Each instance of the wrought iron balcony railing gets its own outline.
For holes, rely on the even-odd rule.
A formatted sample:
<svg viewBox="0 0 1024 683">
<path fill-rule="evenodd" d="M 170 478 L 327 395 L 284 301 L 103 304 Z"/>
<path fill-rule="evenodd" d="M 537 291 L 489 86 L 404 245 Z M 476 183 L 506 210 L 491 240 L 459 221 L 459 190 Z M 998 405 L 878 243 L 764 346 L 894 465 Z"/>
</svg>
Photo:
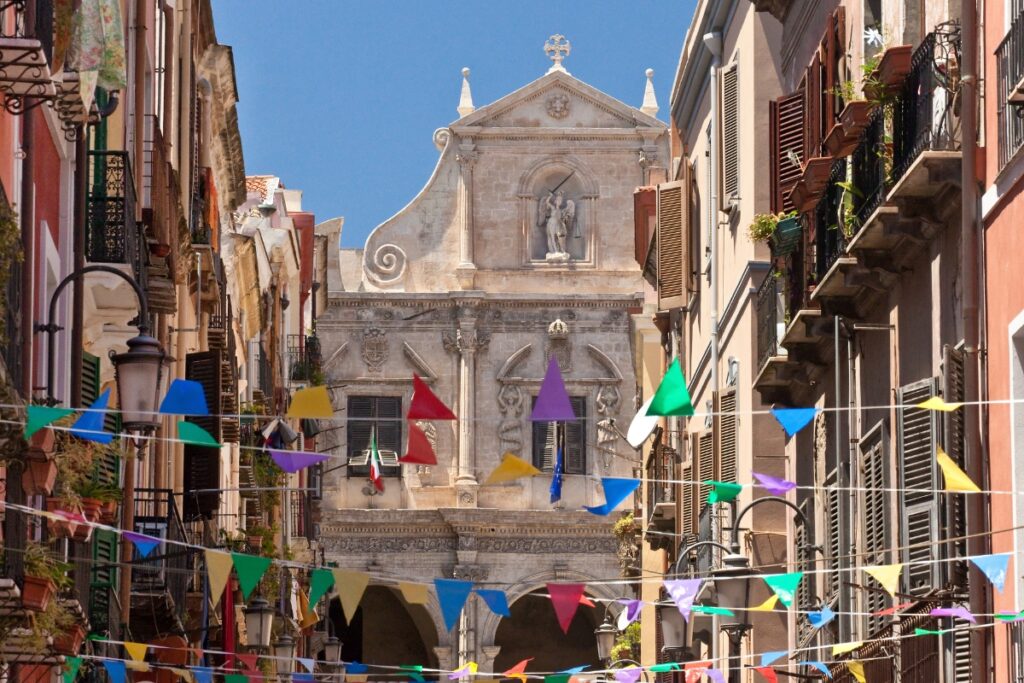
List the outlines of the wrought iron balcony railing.
<svg viewBox="0 0 1024 683">
<path fill-rule="evenodd" d="M 88 195 L 86 250 L 86 260 L 95 263 L 115 263 L 130 265 L 138 273 L 139 227 L 135 219 L 136 199 L 132 173 L 127 152 L 119 151 L 93 151 L 89 153 L 91 186 Z"/>
<path fill-rule="evenodd" d="M 164 595 L 170 598 L 173 608 L 180 616 L 184 609 L 193 552 L 181 544 L 188 541 L 186 531 L 176 505 L 172 491 L 168 489 L 137 489 L 135 500 L 135 532 L 164 540 L 145 557 L 137 554 L 133 557 L 132 588 L 133 595 Z"/>
<path fill-rule="evenodd" d="M 288 336 L 287 342 L 288 362 L 288 376 L 292 382 L 314 382 L 321 379 L 321 357 L 319 339 L 315 336 L 306 336 L 294 334 Z"/>
<path fill-rule="evenodd" d="M 851 157 L 851 193 L 852 211 L 849 217 L 857 225 L 862 225 L 884 200 L 889 186 L 887 170 L 890 154 L 885 138 L 885 109 L 878 109 L 872 116 L 860 140 Z M 840 221 L 845 217 L 840 216 Z"/>
<path fill-rule="evenodd" d="M 779 341 L 780 337 L 779 324 L 784 318 L 780 313 L 779 279 L 772 273 L 768 273 L 758 290 L 756 300 L 758 347 L 758 369 L 763 368 L 768 359 L 779 354 Z"/>
<path fill-rule="evenodd" d="M 54 0 L 0 0 L 0 91 L 3 95 L 3 107 L 10 113 L 19 114 L 53 98 L 57 94 L 51 71 L 54 39 Z M 29 102 L 25 98 L 35 98 L 35 102 Z"/>
<path fill-rule="evenodd" d="M 1017 88 L 1024 79 L 1024 14 L 1018 14 L 1013 20 L 1010 30 L 995 51 L 997 71 L 997 87 L 996 100 L 998 131 L 999 165 L 1001 169 L 1024 145 L 1024 111 L 1021 107 L 1024 102 L 1024 93 Z"/>
<path fill-rule="evenodd" d="M 847 240 L 844 226 L 845 214 L 843 204 L 843 188 L 840 184 L 846 181 L 846 159 L 839 159 L 833 163 L 828 183 L 820 201 L 815 210 L 816 240 L 816 268 L 817 280 L 819 284 L 831 267 L 844 252 Z"/>
</svg>

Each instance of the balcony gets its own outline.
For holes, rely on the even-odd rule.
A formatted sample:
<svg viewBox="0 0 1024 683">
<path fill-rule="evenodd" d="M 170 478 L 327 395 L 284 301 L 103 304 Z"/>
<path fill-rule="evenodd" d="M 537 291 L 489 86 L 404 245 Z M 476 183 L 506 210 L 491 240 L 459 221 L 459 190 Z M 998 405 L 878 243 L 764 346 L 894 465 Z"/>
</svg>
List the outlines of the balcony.
<svg viewBox="0 0 1024 683">
<path fill-rule="evenodd" d="M 1021 115 L 1021 106 L 1024 106 L 1024 14 L 1017 14 L 1007 35 L 996 49 L 997 85 L 996 101 L 998 129 L 999 167 L 1004 167 L 1024 145 L 1024 119 Z"/>
<path fill-rule="evenodd" d="M 89 155 L 90 187 L 87 199 L 86 258 L 91 263 L 125 264 L 137 271 L 138 258 L 139 228 L 135 219 L 136 201 L 135 189 L 127 151 L 91 151 Z"/>
<path fill-rule="evenodd" d="M 34 17 L 29 17 L 27 0 L 0 0 L 0 91 L 4 96 L 4 107 L 9 113 L 19 114 L 56 97 L 57 92 L 51 71 L 54 31 L 54 9 L 53 0 L 34 0 Z"/>
<path fill-rule="evenodd" d="M 322 359 L 319 339 L 314 335 L 308 336 L 293 334 L 288 336 L 287 343 L 288 365 L 288 377 L 292 383 L 301 384 L 323 384 L 323 374 L 321 368 Z"/>
<path fill-rule="evenodd" d="M 170 633 L 179 633 L 183 630 L 182 617 L 186 605 L 185 601 L 190 575 L 195 571 L 193 551 L 178 544 L 189 540 L 170 489 L 137 489 L 135 500 L 135 532 L 163 540 L 146 558 L 136 552 L 132 561 L 132 613 L 131 634 L 141 642 L 146 642 Z"/>
<path fill-rule="evenodd" d="M 659 427 L 646 464 L 645 513 L 649 530 L 656 532 L 647 536 L 652 549 L 669 548 L 673 546 L 671 534 L 676 532 L 676 497 L 677 485 L 672 483 L 680 478 L 680 461 L 677 451 L 672 447 L 664 443 L 665 435 Z"/>
</svg>

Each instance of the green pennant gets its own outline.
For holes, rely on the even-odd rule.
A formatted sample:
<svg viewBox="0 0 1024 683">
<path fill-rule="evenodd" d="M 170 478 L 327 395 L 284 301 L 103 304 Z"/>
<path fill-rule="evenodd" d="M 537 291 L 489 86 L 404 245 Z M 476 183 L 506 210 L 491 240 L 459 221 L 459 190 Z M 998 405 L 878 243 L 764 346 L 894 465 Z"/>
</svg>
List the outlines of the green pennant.
<svg viewBox="0 0 1024 683">
<path fill-rule="evenodd" d="M 657 664 L 648 667 L 648 671 L 652 673 L 665 673 L 673 671 L 679 671 L 680 667 L 678 663 L 672 662 L 667 663 Z"/>
<path fill-rule="evenodd" d="M 557 674 L 548 675 L 544 677 L 544 683 L 568 683 L 570 678 L 570 674 L 561 673 Z"/>
<path fill-rule="evenodd" d="M 249 679 L 248 675 L 242 674 L 237 674 L 225 673 L 224 676 L 224 683 L 248 683 Z"/>
<path fill-rule="evenodd" d="M 64 683 L 73 683 L 76 679 L 82 663 L 82 658 L 77 656 L 73 656 L 65 658 L 66 669 L 63 674 L 63 679 Z"/>
<path fill-rule="evenodd" d="M 715 616 L 727 616 L 731 617 L 735 615 L 733 611 L 727 608 L 713 606 L 699 605 L 693 605 L 691 608 L 691 612 L 701 614 Z"/>
<path fill-rule="evenodd" d="M 995 618 L 1001 621 L 1009 623 L 1014 622 L 1020 620 L 1024 617 L 1024 610 L 1016 613 L 999 613 L 995 615 Z"/>
<path fill-rule="evenodd" d="M 947 632 L 944 630 L 934 630 L 919 628 L 915 628 L 914 633 L 915 636 L 930 635 L 941 635 Z"/>
<path fill-rule="evenodd" d="M 743 489 L 742 485 L 736 483 L 724 482 L 710 480 L 701 483 L 714 487 L 709 495 L 707 501 L 708 505 L 720 502 L 730 502 L 736 499 Z"/>
<path fill-rule="evenodd" d="M 231 553 L 232 558 L 244 599 L 248 600 L 252 592 L 256 588 L 264 574 L 272 563 L 272 559 L 268 558 L 237 553 Z"/>
<path fill-rule="evenodd" d="M 66 408 L 43 406 L 29 405 L 27 408 L 27 414 L 24 435 L 25 439 L 31 438 L 36 432 L 45 427 L 68 415 L 73 414 L 74 410 Z"/>
<path fill-rule="evenodd" d="M 314 569 L 311 573 L 310 583 L 309 604 L 311 611 L 319 600 L 334 584 L 334 575 L 329 569 Z"/>
<path fill-rule="evenodd" d="M 217 447 L 221 445 L 211 434 L 201 427 L 195 424 L 184 421 L 177 422 L 178 430 L 178 439 L 184 443 L 198 446 Z"/>
<path fill-rule="evenodd" d="M 425 679 L 421 674 L 423 667 L 422 665 L 400 665 L 399 669 L 408 673 L 410 679 L 419 683 L 425 683 Z"/>
<path fill-rule="evenodd" d="M 678 356 L 669 366 L 648 408 L 647 415 L 668 416 L 694 416 L 694 409 L 679 362 Z"/>
<path fill-rule="evenodd" d="M 797 587 L 805 574 L 802 572 L 792 572 L 794 573 L 767 575 L 762 577 L 766 584 L 773 590 L 785 607 L 790 608 L 794 599 Z"/>
</svg>

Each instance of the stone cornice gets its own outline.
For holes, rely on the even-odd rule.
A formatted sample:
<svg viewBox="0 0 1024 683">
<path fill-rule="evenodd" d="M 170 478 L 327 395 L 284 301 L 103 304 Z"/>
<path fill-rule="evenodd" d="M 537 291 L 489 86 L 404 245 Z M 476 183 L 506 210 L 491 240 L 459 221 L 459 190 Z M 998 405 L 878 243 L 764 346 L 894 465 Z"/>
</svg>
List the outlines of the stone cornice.
<svg viewBox="0 0 1024 683">
<path fill-rule="evenodd" d="M 587 308 L 604 309 L 629 308 L 642 305 L 644 298 L 642 293 L 631 294 L 595 294 L 587 296 L 524 294 L 520 296 L 504 294 L 484 294 L 476 299 L 480 305 L 499 306 L 510 308 L 549 308 L 555 305 L 565 308 Z M 369 305 L 376 307 L 390 306 L 403 307 L 428 305 L 437 308 L 453 308 L 464 304 L 469 292 L 410 293 L 390 292 L 329 292 L 328 306 L 347 307 L 359 307 Z"/>
</svg>

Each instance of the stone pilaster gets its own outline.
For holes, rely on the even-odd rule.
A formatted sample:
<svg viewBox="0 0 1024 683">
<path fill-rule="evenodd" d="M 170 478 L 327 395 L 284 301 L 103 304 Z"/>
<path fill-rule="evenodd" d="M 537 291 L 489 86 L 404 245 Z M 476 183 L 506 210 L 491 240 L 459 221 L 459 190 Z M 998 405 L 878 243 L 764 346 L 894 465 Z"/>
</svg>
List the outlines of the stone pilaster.
<svg viewBox="0 0 1024 683">
<path fill-rule="evenodd" d="M 464 289 L 472 289 L 474 285 L 474 279 L 476 268 L 474 261 L 473 222 L 473 168 L 479 155 L 470 139 L 460 142 L 456 158 L 460 171 L 458 182 L 458 200 L 460 227 L 460 260 L 456 270 L 460 285 Z"/>
</svg>

